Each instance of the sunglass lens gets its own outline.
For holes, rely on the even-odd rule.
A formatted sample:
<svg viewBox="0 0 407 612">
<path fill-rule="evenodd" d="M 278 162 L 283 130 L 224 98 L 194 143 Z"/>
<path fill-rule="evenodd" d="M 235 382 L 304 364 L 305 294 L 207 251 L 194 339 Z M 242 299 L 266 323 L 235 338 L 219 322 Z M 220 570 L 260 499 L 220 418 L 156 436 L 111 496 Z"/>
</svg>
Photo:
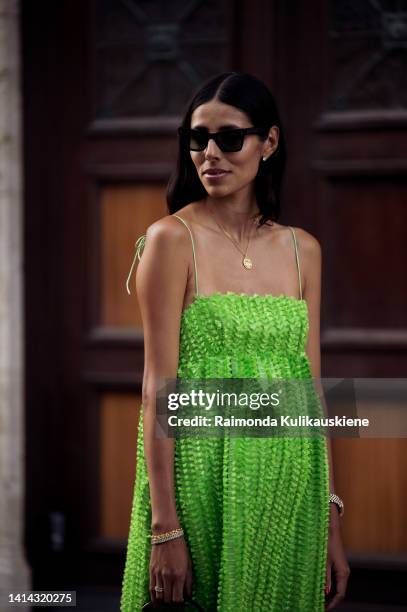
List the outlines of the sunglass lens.
<svg viewBox="0 0 407 612">
<path fill-rule="evenodd" d="M 195 151 L 200 151 L 204 150 L 207 145 L 208 141 L 208 137 L 205 133 L 201 133 L 198 131 L 191 131 L 190 134 L 190 150 Z"/>
<path fill-rule="evenodd" d="M 221 149 L 226 152 L 230 152 L 237 151 L 241 150 L 243 142 L 242 135 L 238 132 L 231 132 L 233 131 L 227 132 L 225 132 L 218 134 L 218 142 Z"/>
</svg>

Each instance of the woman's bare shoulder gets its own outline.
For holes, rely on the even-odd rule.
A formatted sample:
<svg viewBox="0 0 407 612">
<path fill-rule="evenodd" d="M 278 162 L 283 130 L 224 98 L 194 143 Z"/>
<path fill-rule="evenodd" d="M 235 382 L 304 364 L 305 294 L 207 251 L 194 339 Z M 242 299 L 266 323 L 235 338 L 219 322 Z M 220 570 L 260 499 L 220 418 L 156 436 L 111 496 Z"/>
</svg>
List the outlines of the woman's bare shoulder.
<svg viewBox="0 0 407 612">
<path fill-rule="evenodd" d="M 320 255 L 321 251 L 321 247 L 320 243 L 316 237 L 305 229 L 299 227 L 291 226 L 294 230 L 298 246 L 301 251 L 304 255 L 311 256 L 316 256 Z"/>
<path fill-rule="evenodd" d="M 170 309 L 171 302 L 173 298 L 176 312 L 178 312 L 178 302 L 183 299 L 187 278 L 191 247 L 188 233 L 184 225 L 170 214 L 156 220 L 147 227 L 145 243 L 140 263 L 137 270 L 136 283 L 138 295 L 149 309 L 153 309 L 157 304 L 161 305 L 160 296 L 163 291 L 167 296 L 166 308 Z"/>
<path fill-rule="evenodd" d="M 167 215 L 162 217 L 151 224 L 147 227 L 146 236 L 162 236 L 172 238 L 178 238 L 185 233 L 185 229 L 183 229 L 183 224 L 173 215 Z"/>
<path fill-rule="evenodd" d="M 146 232 L 146 246 L 149 244 L 158 247 L 166 248 L 164 247 L 172 248 L 174 245 L 181 246 L 187 245 L 189 238 L 187 229 L 181 221 L 172 215 L 167 215 L 148 225 Z"/>
</svg>

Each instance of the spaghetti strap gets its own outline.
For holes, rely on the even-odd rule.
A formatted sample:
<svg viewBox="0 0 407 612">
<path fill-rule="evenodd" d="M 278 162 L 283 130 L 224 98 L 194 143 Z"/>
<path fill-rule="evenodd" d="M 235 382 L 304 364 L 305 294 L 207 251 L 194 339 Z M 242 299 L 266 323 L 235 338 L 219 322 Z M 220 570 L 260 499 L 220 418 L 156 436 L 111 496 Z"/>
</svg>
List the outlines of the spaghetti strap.
<svg viewBox="0 0 407 612">
<path fill-rule="evenodd" d="M 196 261 L 196 257 L 194 241 L 192 233 L 190 228 L 187 222 L 176 214 L 171 215 L 179 219 L 187 228 L 189 232 L 191 239 L 193 256 L 195 279 L 196 294 L 197 296 L 199 292 L 198 289 L 198 278 Z"/>
<path fill-rule="evenodd" d="M 289 226 L 292 233 L 293 238 L 294 242 L 296 259 L 297 267 L 298 271 L 299 285 L 300 298 L 302 301 L 302 293 L 301 276 L 299 260 L 297 243 L 296 236 L 294 229 L 290 226 Z"/>
<path fill-rule="evenodd" d="M 135 244 L 135 254 L 133 260 L 128 277 L 126 282 L 126 286 L 128 294 L 131 295 L 131 293 L 129 287 L 129 282 L 137 259 L 137 257 L 140 262 L 142 252 L 144 248 L 145 244 L 146 236 L 145 234 L 140 236 L 137 240 Z"/>
</svg>

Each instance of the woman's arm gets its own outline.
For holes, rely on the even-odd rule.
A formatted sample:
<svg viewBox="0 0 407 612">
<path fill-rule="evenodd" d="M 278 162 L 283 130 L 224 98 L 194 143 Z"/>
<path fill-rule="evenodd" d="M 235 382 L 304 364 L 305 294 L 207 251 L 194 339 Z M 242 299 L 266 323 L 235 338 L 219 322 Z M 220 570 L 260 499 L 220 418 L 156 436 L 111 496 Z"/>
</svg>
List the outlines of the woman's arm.
<svg viewBox="0 0 407 612">
<path fill-rule="evenodd" d="M 142 317 L 144 336 L 144 370 L 142 396 L 143 409 L 144 447 L 149 480 L 152 511 L 152 531 L 157 533 L 174 529 L 180 526 L 176 511 L 173 470 L 174 466 L 174 438 L 156 439 L 155 434 L 156 408 L 156 392 L 159 379 L 176 378 L 178 368 L 180 323 L 186 285 L 188 280 L 189 259 L 191 246 L 185 231 L 177 220 L 169 216 L 152 224 L 147 230 L 144 250 L 137 269 L 136 282 L 136 289 Z"/>
<path fill-rule="evenodd" d="M 320 319 L 321 283 L 322 258 L 320 243 L 310 234 L 302 230 L 300 231 L 303 268 L 305 279 L 304 297 L 307 301 L 309 317 L 309 331 L 306 351 L 309 358 L 313 378 L 326 415 L 328 415 L 321 380 Z M 326 594 L 331 591 L 331 573 L 333 568 L 336 579 L 336 591 L 326 610 L 332 610 L 345 596 L 350 570 L 346 558 L 342 542 L 338 508 L 336 504 L 330 503 L 330 512 L 326 580 Z M 335 492 L 331 440 L 327 436 L 327 446 L 329 466 L 329 478 L 330 492 Z"/>
<path fill-rule="evenodd" d="M 322 386 L 320 383 L 321 371 L 320 328 L 321 286 L 321 277 L 322 263 L 321 248 L 319 242 L 310 234 L 302 230 L 301 253 L 300 262 L 302 262 L 302 268 L 305 284 L 303 293 L 303 297 L 307 302 L 309 318 L 309 331 L 306 351 L 309 358 L 312 375 L 315 380 L 318 392 L 323 404 L 325 411 L 326 407 Z M 331 441 L 328 436 L 327 442 L 329 465 L 329 474 L 330 492 L 335 492 Z M 336 504 L 331 504 L 331 517 L 335 523 L 339 516 Z"/>
</svg>

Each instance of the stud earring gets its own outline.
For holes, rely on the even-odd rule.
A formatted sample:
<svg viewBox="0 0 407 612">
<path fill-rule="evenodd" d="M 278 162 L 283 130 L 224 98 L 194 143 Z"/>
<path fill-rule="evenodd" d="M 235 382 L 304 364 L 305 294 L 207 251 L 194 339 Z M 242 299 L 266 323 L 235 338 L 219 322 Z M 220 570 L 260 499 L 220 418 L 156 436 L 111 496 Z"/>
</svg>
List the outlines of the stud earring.
<svg viewBox="0 0 407 612">
<path fill-rule="evenodd" d="M 267 157 L 264 157 L 262 159 L 264 163 L 267 159 Z"/>
</svg>

